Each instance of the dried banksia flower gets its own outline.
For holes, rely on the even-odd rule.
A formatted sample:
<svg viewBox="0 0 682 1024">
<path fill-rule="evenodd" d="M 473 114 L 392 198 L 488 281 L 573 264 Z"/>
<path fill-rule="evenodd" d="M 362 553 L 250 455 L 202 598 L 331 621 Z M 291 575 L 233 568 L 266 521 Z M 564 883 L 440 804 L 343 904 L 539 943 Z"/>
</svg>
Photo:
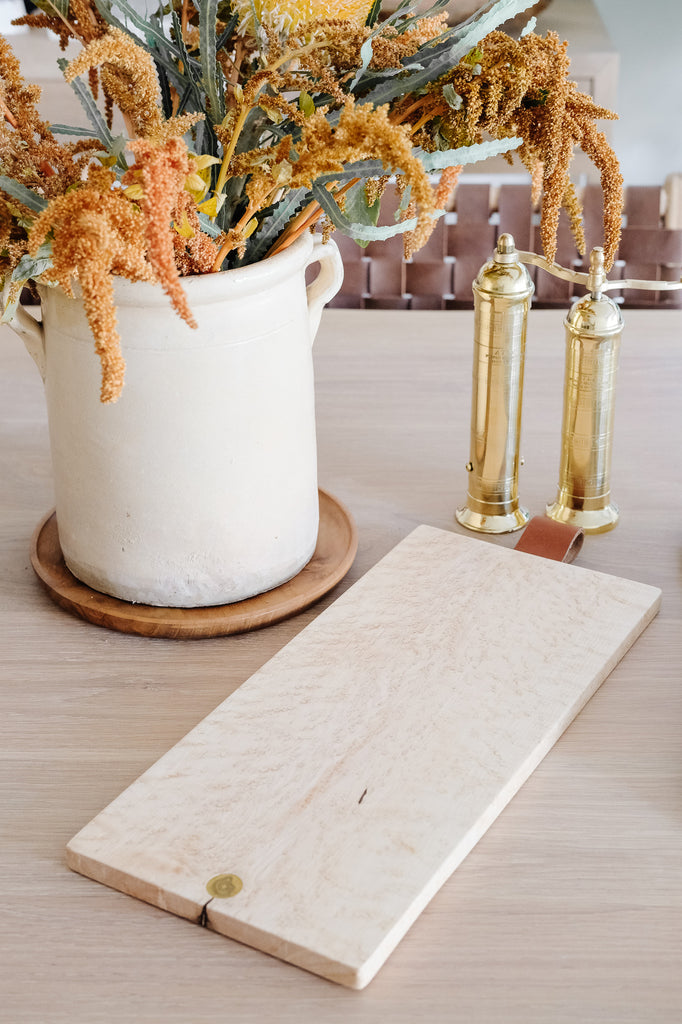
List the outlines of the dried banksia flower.
<svg viewBox="0 0 682 1024">
<path fill-rule="evenodd" d="M 238 33 L 254 35 L 256 31 L 256 20 L 279 33 L 289 33 L 301 24 L 317 18 L 323 18 L 330 12 L 326 0 L 233 0 L 232 7 L 239 16 Z M 334 7 L 334 15 L 335 19 L 354 21 L 364 24 L 373 0 L 340 0 Z"/>
</svg>

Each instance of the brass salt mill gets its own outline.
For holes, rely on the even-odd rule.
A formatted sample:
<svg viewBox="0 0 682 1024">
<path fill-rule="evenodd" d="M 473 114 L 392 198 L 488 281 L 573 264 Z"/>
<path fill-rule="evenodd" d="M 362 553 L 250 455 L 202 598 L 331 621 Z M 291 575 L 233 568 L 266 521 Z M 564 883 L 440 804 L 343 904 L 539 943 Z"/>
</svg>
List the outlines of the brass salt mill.
<svg viewBox="0 0 682 1024">
<path fill-rule="evenodd" d="M 552 519 L 578 527 L 589 533 L 607 532 L 617 524 L 619 514 L 617 506 L 611 502 L 610 481 L 616 378 L 623 321 L 618 305 L 603 292 L 606 284 L 603 249 L 595 248 L 591 253 L 587 284 L 588 294 L 574 302 L 566 318 L 566 352 L 561 451 L 557 499 L 546 507 L 546 513 Z"/>
<path fill-rule="evenodd" d="M 574 301 L 565 321 L 566 346 L 562 431 L 558 489 L 555 501 L 546 507 L 546 514 L 553 519 L 578 527 L 588 534 L 602 533 L 612 529 L 618 521 L 619 511 L 611 499 L 610 482 L 616 379 L 623 322 L 619 306 L 604 293 L 610 290 L 628 289 L 668 291 L 682 289 L 682 282 L 617 279 L 609 281 L 606 277 L 603 248 L 595 246 L 590 253 L 589 274 L 569 270 L 532 253 L 518 253 L 521 261 L 535 264 L 551 274 L 587 286 L 587 295 Z"/>
<path fill-rule="evenodd" d="M 510 532 L 525 526 L 530 514 L 518 504 L 519 448 L 527 315 L 534 286 L 524 264 L 533 264 L 552 275 L 587 287 L 587 295 L 574 301 L 566 319 L 566 353 L 561 451 L 557 499 L 546 507 L 546 514 L 556 520 L 582 528 L 585 533 L 600 533 L 612 529 L 618 521 L 618 510 L 611 500 L 610 477 L 616 377 L 623 320 L 618 305 L 604 294 L 607 290 L 638 289 L 665 291 L 682 289 L 682 282 L 615 279 L 607 281 L 602 247 L 591 250 L 589 274 L 565 268 L 535 253 L 516 251 L 511 234 L 501 234 L 491 260 L 483 266 L 473 286 L 475 314 L 473 383 L 468 494 L 466 504 L 455 511 L 457 522 L 470 529 L 490 533 Z"/>
<path fill-rule="evenodd" d="M 526 267 L 521 263 L 511 234 L 500 234 L 493 256 L 481 269 L 473 285 L 475 314 L 470 459 L 466 467 L 469 474 L 466 504 L 455 511 L 456 518 L 464 527 L 484 533 L 505 533 L 523 528 L 529 519 L 529 512 L 520 506 L 518 495 L 519 444 L 520 438 L 527 316 L 534 286 Z"/>
</svg>

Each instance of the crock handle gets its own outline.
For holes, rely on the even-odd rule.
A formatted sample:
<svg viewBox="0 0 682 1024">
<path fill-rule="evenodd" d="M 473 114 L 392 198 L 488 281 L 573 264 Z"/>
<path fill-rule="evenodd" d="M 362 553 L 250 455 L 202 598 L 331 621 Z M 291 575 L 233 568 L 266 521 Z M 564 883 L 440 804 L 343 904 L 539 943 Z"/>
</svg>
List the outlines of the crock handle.
<svg viewBox="0 0 682 1024">
<path fill-rule="evenodd" d="M 43 380 L 45 379 L 46 367 L 45 338 L 43 325 L 31 315 L 19 304 L 16 308 L 14 315 L 8 324 L 23 341 L 28 352 L 36 364 Z"/>
<path fill-rule="evenodd" d="M 320 262 L 320 271 L 317 278 L 306 288 L 308 305 L 311 340 L 311 345 L 315 338 L 319 325 L 324 305 L 338 292 L 343 280 L 344 273 L 342 260 L 337 245 L 332 241 L 324 242 L 317 236 L 314 241 L 312 252 L 306 266 L 316 262 Z"/>
</svg>

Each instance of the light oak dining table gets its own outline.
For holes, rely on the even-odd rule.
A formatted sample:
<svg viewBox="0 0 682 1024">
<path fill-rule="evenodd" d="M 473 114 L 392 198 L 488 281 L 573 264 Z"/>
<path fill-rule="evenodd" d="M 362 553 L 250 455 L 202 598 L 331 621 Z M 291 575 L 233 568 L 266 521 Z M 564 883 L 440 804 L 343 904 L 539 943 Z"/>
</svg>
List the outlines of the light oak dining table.
<svg viewBox="0 0 682 1024">
<path fill-rule="evenodd" d="M 141 638 L 103 629 L 74 617 L 51 602 L 32 571 L 29 554 L 32 531 L 53 502 L 47 426 L 40 377 L 21 344 L 7 327 L 0 328 L 0 717 L 2 772 L 0 1020 L 9 1024 L 257 1024 L 609 1024 L 680 1024 L 682 1005 L 682 311 L 626 310 L 616 404 L 611 492 L 622 516 L 612 533 L 587 537 L 576 564 L 662 588 L 662 610 L 409 931 L 372 983 L 362 993 L 347 990 L 68 871 L 63 848 L 75 833 L 421 522 L 464 534 L 452 515 L 464 498 L 468 459 L 473 313 L 326 310 L 315 348 L 320 485 L 346 503 L 359 527 L 359 550 L 348 576 L 317 605 L 277 625 L 235 636 L 191 641 Z M 521 502 L 537 515 L 556 495 L 563 388 L 564 339 L 561 309 L 530 313 L 522 435 Z M 479 542 L 514 546 L 518 533 Z"/>
</svg>

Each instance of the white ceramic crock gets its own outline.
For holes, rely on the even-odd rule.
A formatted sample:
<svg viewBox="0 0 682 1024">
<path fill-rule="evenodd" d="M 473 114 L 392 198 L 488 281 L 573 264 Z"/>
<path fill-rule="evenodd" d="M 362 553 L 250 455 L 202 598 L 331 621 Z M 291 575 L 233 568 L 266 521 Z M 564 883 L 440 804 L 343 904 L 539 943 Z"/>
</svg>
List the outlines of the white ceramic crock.
<svg viewBox="0 0 682 1024">
<path fill-rule="evenodd" d="M 60 543 L 67 566 L 77 578 L 97 590 L 126 601 L 169 607 L 197 607 L 235 602 L 276 587 L 299 572 L 314 553 L 318 529 L 318 506 L 312 346 L 324 303 L 339 290 L 344 270 L 336 247 L 305 235 L 283 253 L 243 269 L 182 279 L 198 328 L 193 331 L 175 314 L 162 290 L 149 284 L 116 280 L 115 301 L 126 371 L 124 391 L 116 404 L 99 403 L 100 366 L 81 303 L 52 288 L 41 288 L 43 328 L 22 309 L 13 323 L 38 365 L 45 383 Z M 305 267 L 318 260 L 322 266 L 316 281 L 305 289 Z"/>
</svg>

